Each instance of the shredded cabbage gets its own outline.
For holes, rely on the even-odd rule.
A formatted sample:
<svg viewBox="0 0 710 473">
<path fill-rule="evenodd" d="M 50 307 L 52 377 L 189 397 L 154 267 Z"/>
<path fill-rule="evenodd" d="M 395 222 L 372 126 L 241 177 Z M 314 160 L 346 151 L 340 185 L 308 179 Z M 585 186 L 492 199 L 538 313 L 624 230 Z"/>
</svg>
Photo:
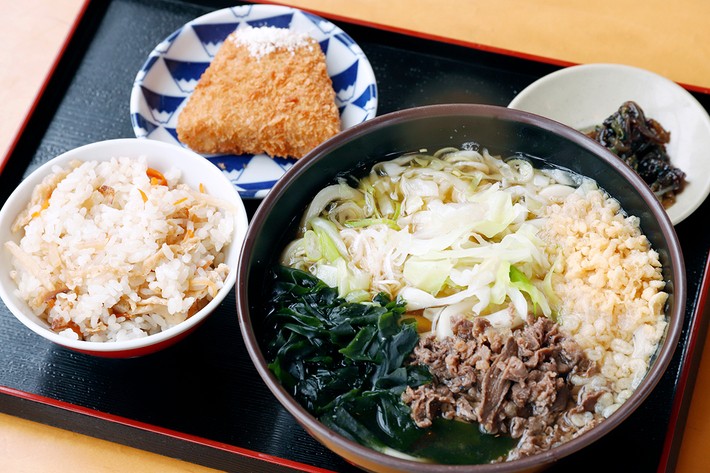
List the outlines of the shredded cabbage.
<svg viewBox="0 0 710 473">
<path fill-rule="evenodd" d="M 282 256 L 282 263 L 307 270 L 337 288 L 341 296 L 354 300 L 366 300 L 382 291 L 406 301 L 408 311 L 423 310 L 424 316 L 432 320 L 432 330 L 440 337 L 451 333 L 451 316 L 459 314 L 486 317 L 496 327 L 515 328 L 530 314 L 553 317 L 559 301 L 552 290 L 553 263 L 549 260 L 538 235 L 546 206 L 563 199 L 575 190 L 575 185 L 590 186 L 586 181 L 579 182 L 562 170 L 538 170 L 524 157 L 516 156 L 507 161 L 491 155 L 485 150 L 458 150 L 447 147 L 430 156 L 421 151 L 376 164 L 355 189 L 342 182 L 326 188 L 318 194 L 302 219 L 300 237 L 287 247 Z"/>
</svg>

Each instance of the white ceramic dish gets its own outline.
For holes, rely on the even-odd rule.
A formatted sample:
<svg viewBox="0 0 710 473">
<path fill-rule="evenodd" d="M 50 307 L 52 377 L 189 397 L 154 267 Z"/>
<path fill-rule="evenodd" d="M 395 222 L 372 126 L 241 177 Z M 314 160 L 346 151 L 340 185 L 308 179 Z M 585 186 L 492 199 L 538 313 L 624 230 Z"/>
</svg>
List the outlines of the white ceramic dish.
<svg viewBox="0 0 710 473">
<path fill-rule="evenodd" d="M 242 25 L 259 26 L 273 26 L 308 33 L 316 39 L 325 53 L 328 73 L 332 80 L 343 130 L 376 116 L 378 99 L 376 81 L 371 65 L 362 50 L 351 37 L 334 24 L 318 16 L 289 7 L 273 5 L 246 5 L 214 11 L 187 23 L 156 46 L 137 75 L 133 85 L 130 102 L 131 120 L 136 137 L 180 144 L 175 130 L 178 116 L 203 72 L 208 66 L 227 35 Z M 277 180 L 295 163 L 295 159 L 271 158 L 261 155 L 210 155 L 206 157 L 220 168 L 227 175 L 243 198 L 263 198 Z"/>
<path fill-rule="evenodd" d="M 628 100 L 637 102 L 648 117 L 657 120 L 663 127 L 671 132 L 671 140 L 667 147 L 671 162 L 685 172 L 687 181 L 684 190 L 677 195 L 676 202 L 666 210 L 674 225 L 681 222 L 700 206 L 710 193 L 710 157 L 706 156 L 710 145 L 710 117 L 705 109 L 689 92 L 673 81 L 649 71 L 625 65 L 611 64 L 588 64 L 565 68 L 543 77 L 519 93 L 508 106 L 547 117 L 579 130 L 587 129 L 600 123 L 617 110 L 622 103 Z"/>
<path fill-rule="evenodd" d="M 3 247 L 0 253 L 0 297 L 17 319 L 34 332 L 52 342 L 80 352 L 107 357 L 131 357 L 148 354 L 173 344 L 197 328 L 222 301 L 235 286 L 238 260 L 246 233 L 248 222 L 243 203 L 231 182 L 213 165 L 198 154 L 181 147 L 157 141 L 132 138 L 111 140 L 89 144 L 66 152 L 40 166 L 21 182 L 7 200 L 0 211 L 0 246 L 10 240 L 18 242 L 22 236 L 11 231 L 11 225 L 20 211 L 26 207 L 33 190 L 56 165 L 65 165 L 73 160 L 90 161 L 105 161 L 121 156 L 136 158 L 144 155 L 149 166 L 160 171 L 165 171 L 173 167 L 181 169 L 181 181 L 196 190 L 202 182 L 210 195 L 233 203 L 235 208 L 234 217 L 235 232 L 231 243 L 227 249 L 225 262 L 231 269 L 218 295 L 202 309 L 182 323 L 156 334 L 133 340 L 113 342 L 92 342 L 68 339 L 53 332 L 45 322 L 34 314 L 26 302 L 15 293 L 16 284 L 9 275 L 12 267 L 10 254 Z"/>
</svg>

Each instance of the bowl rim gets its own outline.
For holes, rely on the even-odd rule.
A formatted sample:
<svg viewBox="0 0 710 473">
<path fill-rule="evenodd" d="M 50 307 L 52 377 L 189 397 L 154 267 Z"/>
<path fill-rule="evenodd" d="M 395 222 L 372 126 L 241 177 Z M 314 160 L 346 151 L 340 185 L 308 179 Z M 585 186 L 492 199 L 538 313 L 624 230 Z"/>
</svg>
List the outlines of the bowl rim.
<svg viewBox="0 0 710 473">
<path fill-rule="evenodd" d="M 280 179 L 258 208 L 251 221 L 240 257 L 236 298 L 240 329 L 249 354 L 258 372 L 269 389 L 282 405 L 309 433 L 314 432 L 317 440 L 328 439 L 338 450 L 328 446 L 341 456 L 348 451 L 375 464 L 404 471 L 416 471 L 422 473 L 448 472 L 457 473 L 480 471 L 517 471 L 549 464 L 581 449 L 602 437 L 622 423 L 648 396 L 658 383 L 673 357 L 682 328 L 685 308 L 686 288 L 685 264 L 675 230 L 666 212 L 647 186 L 633 170 L 600 144 L 575 129 L 536 114 L 496 105 L 461 103 L 427 105 L 400 110 L 382 115 L 344 131 L 318 146 L 296 163 L 286 175 Z M 319 158 L 376 128 L 434 117 L 458 116 L 488 116 L 494 119 L 509 120 L 542 128 L 557 134 L 600 157 L 625 177 L 641 196 L 659 223 L 664 239 L 668 242 L 670 271 L 673 276 L 673 304 L 667 314 L 669 320 L 665 335 L 656 358 L 642 382 L 623 405 L 602 423 L 574 439 L 544 452 L 507 462 L 481 465 L 447 465 L 419 463 L 378 452 L 346 438 L 327 428 L 293 398 L 282 386 L 268 368 L 251 323 L 248 292 L 249 258 L 267 216 L 287 191 L 291 183 L 307 170 L 318 163 Z"/>
<path fill-rule="evenodd" d="M 201 156 L 190 150 L 167 143 L 139 138 L 115 138 L 89 143 L 66 151 L 50 159 L 36 168 L 20 182 L 0 208 L 0 221 L 7 219 L 11 221 L 15 216 L 7 215 L 12 204 L 26 202 L 34 187 L 46 176 L 51 173 L 54 166 L 68 163 L 73 159 L 88 161 L 96 160 L 103 161 L 129 153 L 134 157 L 144 154 L 160 155 L 171 154 L 179 157 L 175 164 L 166 163 L 167 166 L 175 166 L 183 175 L 186 171 L 180 168 L 180 162 L 186 160 L 206 169 L 211 179 L 227 181 L 233 190 L 234 218 L 235 224 L 233 238 L 230 245 L 234 245 L 234 261 L 238 262 L 248 223 L 245 207 L 241 198 L 229 180 L 218 168 Z M 37 324 L 12 302 L 9 291 L 15 290 L 0 284 L 0 297 L 7 308 L 19 321 L 33 332 L 54 343 L 84 353 L 129 355 L 133 352 L 144 352 L 147 348 L 155 346 L 164 347 L 169 340 L 183 336 L 190 330 L 197 327 L 226 297 L 236 283 L 238 266 L 231 267 L 223 286 L 217 294 L 207 305 L 183 322 L 155 334 L 139 338 L 121 341 L 97 342 L 69 339 Z M 96 152 L 96 158 L 86 157 L 89 152 Z M 111 149 L 118 149 L 110 155 L 105 153 Z M 214 166 L 214 171 L 204 165 Z"/>
</svg>

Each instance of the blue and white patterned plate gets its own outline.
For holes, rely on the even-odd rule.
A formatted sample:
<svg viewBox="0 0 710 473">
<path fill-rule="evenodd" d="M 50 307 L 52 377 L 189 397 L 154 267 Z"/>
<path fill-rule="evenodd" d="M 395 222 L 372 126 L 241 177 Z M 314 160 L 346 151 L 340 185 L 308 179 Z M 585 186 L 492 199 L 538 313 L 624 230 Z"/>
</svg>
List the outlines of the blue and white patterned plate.
<svg viewBox="0 0 710 473">
<path fill-rule="evenodd" d="M 320 17 L 297 9 L 274 5 L 245 5 L 212 12 L 187 23 L 156 46 L 137 75 L 131 93 L 130 108 L 132 125 L 136 136 L 182 145 L 178 140 L 176 130 L 177 118 L 198 81 L 226 37 L 240 26 L 273 26 L 308 33 L 318 41 L 326 56 L 327 69 L 336 93 L 336 104 L 340 112 L 342 130 L 373 118 L 376 114 L 378 101 L 376 80 L 371 65 L 362 50 L 351 37 L 334 24 Z M 282 175 L 295 163 L 295 159 L 272 158 L 264 154 L 246 155 L 206 155 L 205 157 L 221 168 L 234 184 L 243 198 L 263 198 Z"/>
</svg>

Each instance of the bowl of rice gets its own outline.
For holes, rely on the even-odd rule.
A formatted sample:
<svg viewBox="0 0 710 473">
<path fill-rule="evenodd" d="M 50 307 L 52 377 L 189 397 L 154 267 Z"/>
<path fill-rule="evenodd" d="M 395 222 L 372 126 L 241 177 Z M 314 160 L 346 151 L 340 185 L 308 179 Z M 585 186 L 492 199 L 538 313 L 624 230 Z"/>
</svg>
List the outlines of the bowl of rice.
<svg viewBox="0 0 710 473">
<path fill-rule="evenodd" d="M 218 168 L 198 154 L 176 146 L 145 139 L 115 139 L 88 144 L 66 152 L 38 167 L 19 184 L 0 210 L 0 238 L 2 242 L 0 261 L 0 297 L 11 312 L 30 330 L 52 342 L 75 351 L 105 357 L 131 357 L 149 354 L 174 344 L 196 329 L 233 289 L 236 281 L 236 267 L 249 220 L 237 190 Z"/>
<path fill-rule="evenodd" d="M 275 397 L 314 438 L 348 461 L 370 472 L 454 473 L 539 471 L 603 438 L 639 408 L 662 377 L 674 353 L 682 327 L 686 294 L 685 271 L 680 246 L 668 215 L 646 185 L 626 164 L 585 135 L 560 123 L 527 112 L 486 105 L 446 103 L 392 112 L 350 129 L 314 149 L 277 183 L 253 216 L 239 263 L 237 306 L 244 340 L 258 372 Z"/>
</svg>

